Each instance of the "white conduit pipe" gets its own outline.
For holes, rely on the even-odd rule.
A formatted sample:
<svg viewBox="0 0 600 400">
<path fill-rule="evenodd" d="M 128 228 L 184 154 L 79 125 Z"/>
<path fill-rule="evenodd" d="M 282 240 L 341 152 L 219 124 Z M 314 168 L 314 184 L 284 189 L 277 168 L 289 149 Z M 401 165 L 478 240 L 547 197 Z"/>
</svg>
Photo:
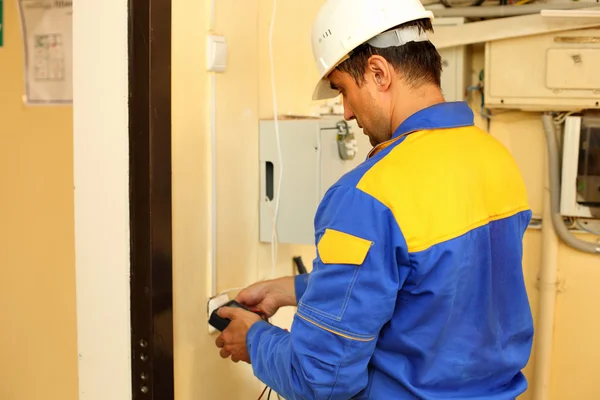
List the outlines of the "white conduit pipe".
<svg viewBox="0 0 600 400">
<path fill-rule="evenodd" d="M 217 153 L 216 108 L 216 77 L 215 72 L 210 72 L 209 86 L 210 100 L 209 106 L 210 108 L 210 134 L 211 142 L 210 146 L 211 152 L 211 198 L 210 223 L 211 227 L 210 234 L 210 280 L 209 297 L 217 296 L 217 183 Z M 215 0 L 211 0 L 209 7 L 209 32 L 213 32 L 215 21 Z"/>
<path fill-rule="evenodd" d="M 533 14 L 538 14 L 543 10 L 559 10 L 580 9 L 592 7 L 598 7 L 598 3 L 584 3 L 575 2 L 571 3 L 555 3 L 535 4 L 516 6 L 485 6 L 455 7 L 440 9 L 431 9 L 435 17 L 463 17 L 470 18 L 503 17 Z"/>
<path fill-rule="evenodd" d="M 536 344 L 536 359 L 534 367 L 533 400 L 548 400 L 551 371 L 552 348 L 557 285 L 558 265 L 558 255 L 559 241 L 553 226 L 550 222 L 552 214 L 551 205 L 551 189 L 549 179 L 549 167 L 547 162 L 544 169 L 545 181 L 543 196 L 543 206 L 541 260 L 539 275 L 539 288 L 540 292 L 538 322 L 535 330 Z"/>
</svg>

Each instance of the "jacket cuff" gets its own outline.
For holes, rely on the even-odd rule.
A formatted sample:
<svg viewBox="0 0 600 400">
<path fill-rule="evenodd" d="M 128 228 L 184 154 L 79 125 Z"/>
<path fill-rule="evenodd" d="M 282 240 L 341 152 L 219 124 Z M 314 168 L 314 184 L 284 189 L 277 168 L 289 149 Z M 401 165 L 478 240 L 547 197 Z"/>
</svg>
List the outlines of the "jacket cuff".
<svg viewBox="0 0 600 400">
<path fill-rule="evenodd" d="M 286 332 L 280 328 L 264 320 L 262 320 L 253 324 L 248 331 L 246 337 L 246 347 L 252 364 L 254 358 L 259 355 L 259 345 L 261 338 L 263 334 L 272 335 L 282 332 Z"/>
<path fill-rule="evenodd" d="M 261 335 L 264 332 L 269 330 L 269 329 L 274 326 L 266 321 L 262 320 L 258 321 L 251 326 L 247 333 L 246 338 L 247 347 L 249 352 L 252 345 L 257 337 Z"/>
</svg>

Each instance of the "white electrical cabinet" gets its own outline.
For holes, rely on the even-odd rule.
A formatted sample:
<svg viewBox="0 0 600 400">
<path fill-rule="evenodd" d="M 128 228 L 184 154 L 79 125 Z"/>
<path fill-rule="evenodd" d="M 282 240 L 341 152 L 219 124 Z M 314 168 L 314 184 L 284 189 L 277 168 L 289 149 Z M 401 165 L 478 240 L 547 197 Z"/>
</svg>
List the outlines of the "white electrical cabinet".
<svg viewBox="0 0 600 400">
<path fill-rule="evenodd" d="M 534 111 L 566 111 L 599 108 L 600 102 L 600 29 L 593 28 L 560 32 L 493 41 L 486 43 L 485 62 L 485 103 L 487 108 L 513 108 Z"/>
<path fill-rule="evenodd" d="M 470 54 L 467 46 L 457 46 L 455 47 L 444 48 L 438 50 L 442 60 L 441 89 L 446 101 L 463 101 L 466 96 L 466 90 L 469 85 L 470 73 L 469 62 L 468 58 Z M 465 23 L 465 18 L 436 18 L 433 25 L 435 30 L 436 26 L 460 25 Z"/>
<path fill-rule="evenodd" d="M 344 121 L 342 116 L 325 116 L 317 118 L 307 117 L 278 120 L 279 144 L 274 120 L 260 120 L 260 235 L 260 242 L 271 242 L 275 209 L 279 199 L 276 235 L 278 243 L 301 244 L 314 245 L 314 218 L 318 205 L 326 192 L 338 179 L 364 161 L 372 147 L 368 139 L 354 121 L 348 122 Z M 280 183 L 281 189 L 277 191 Z M 279 157 L 281 151 L 281 162 Z"/>
</svg>

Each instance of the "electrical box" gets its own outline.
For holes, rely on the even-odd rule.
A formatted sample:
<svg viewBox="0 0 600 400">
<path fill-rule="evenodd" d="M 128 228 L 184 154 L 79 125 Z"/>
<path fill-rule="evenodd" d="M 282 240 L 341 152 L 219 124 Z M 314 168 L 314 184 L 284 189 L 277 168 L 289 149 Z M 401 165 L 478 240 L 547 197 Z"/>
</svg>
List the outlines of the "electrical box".
<svg viewBox="0 0 600 400">
<path fill-rule="evenodd" d="M 566 118 L 564 127 L 561 190 L 561 214 L 567 216 L 589 218 L 600 218 L 600 112 L 587 112 L 580 116 L 570 116 Z"/>
<path fill-rule="evenodd" d="M 314 218 L 319 204 L 327 190 L 345 174 L 363 162 L 372 148 L 368 139 L 354 121 L 347 122 L 340 116 L 325 116 L 278 119 L 277 128 L 274 120 L 260 120 L 260 235 L 260 242 L 272 242 L 274 214 L 279 199 L 276 235 L 278 243 L 301 244 L 314 245 Z M 277 129 L 280 133 L 277 141 Z"/>
<path fill-rule="evenodd" d="M 600 75 L 597 70 L 600 63 L 600 29 L 595 28 L 552 33 L 493 41 L 486 43 L 485 62 L 485 103 L 487 108 L 512 108 L 533 111 L 570 111 L 574 110 L 600 108 Z"/>
<path fill-rule="evenodd" d="M 463 101 L 466 96 L 466 90 L 469 85 L 470 73 L 469 62 L 468 58 L 470 54 L 467 46 L 457 46 L 453 47 L 440 49 L 438 51 L 442 59 L 441 89 L 446 101 Z M 435 26 L 444 26 L 464 24 L 466 18 L 459 17 L 455 18 L 436 18 L 433 25 L 435 30 Z"/>
<path fill-rule="evenodd" d="M 226 72 L 227 50 L 227 44 L 224 36 L 209 35 L 207 39 L 207 47 L 206 45 L 207 52 L 206 54 L 207 70 L 213 72 Z"/>
</svg>

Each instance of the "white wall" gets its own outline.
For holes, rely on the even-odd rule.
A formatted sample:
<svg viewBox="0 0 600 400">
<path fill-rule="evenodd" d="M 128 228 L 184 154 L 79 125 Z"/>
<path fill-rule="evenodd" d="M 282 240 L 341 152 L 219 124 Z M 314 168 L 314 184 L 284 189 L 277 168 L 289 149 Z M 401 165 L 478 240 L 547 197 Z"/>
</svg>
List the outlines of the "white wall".
<svg viewBox="0 0 600 400">
<path fill-rule="evenodd" d="M 127 28 L 128 0 L 74 1 L 73 35 L 74 91 L 74 172 L 75 194 L 75 234 L 77 313 L 79 369 L 79 400 L 131 399 L 129 275 L 128 128 L 128 89 Z"/>
</svg>

